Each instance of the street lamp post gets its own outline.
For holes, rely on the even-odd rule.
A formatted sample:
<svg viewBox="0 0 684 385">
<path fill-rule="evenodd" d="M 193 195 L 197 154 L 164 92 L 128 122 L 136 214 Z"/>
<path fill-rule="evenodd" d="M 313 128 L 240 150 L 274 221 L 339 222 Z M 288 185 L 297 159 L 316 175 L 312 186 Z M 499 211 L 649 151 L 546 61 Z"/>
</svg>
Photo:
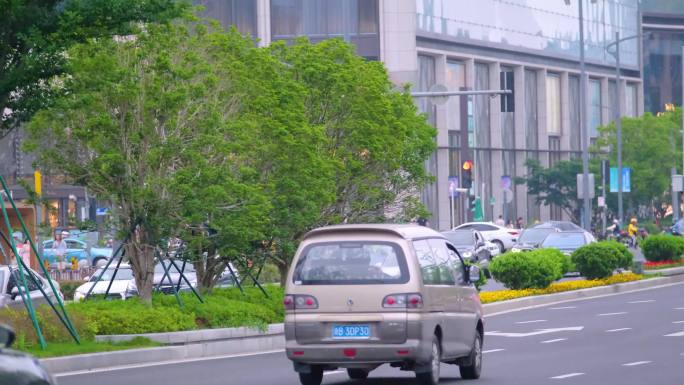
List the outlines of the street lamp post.
<svg viewBox="0 0 684 385">
<path fill-rule="evenodd" d="M 585 50 L 583 12 L 583 0 L 578 0 L 579 18 L 580 56 L 580 123 L 582 142 L 583 189 L 583 193 L 584 227 L 587 231 L 591 231 L 591 201 L 589 193 L 589 157 L 588 150 L 589 138 L 588 129 L 586 121 L 587 111 L 587 107 L 586 88 L 587 84 L 585 62 Z"/>
<path fill-rule="evenodd" d="M 649 35 L 650 32 L 625 37 L 621 39 L 619 32 L 615 32 L 615 41 L 606 46 L 606 51 L 614 56 L 616 61 L 616 93 L 617 107 L 615 116 L 617 147 L 617 162 L 618 206 L 618 219 L 621 225 L 624 219 L 623 206 L 623 185 L 622 162 L 622 136 L 621 117 L 622 113 L 621 94 L 621 73 L 620 68 L 621 64 L 620 59 L 620 43 L 621 43 L 627 40 L 634 39 Z M 614 44 L 615 48 L 615 52 L 611 52 L 610 49 Z"/>
</svg>

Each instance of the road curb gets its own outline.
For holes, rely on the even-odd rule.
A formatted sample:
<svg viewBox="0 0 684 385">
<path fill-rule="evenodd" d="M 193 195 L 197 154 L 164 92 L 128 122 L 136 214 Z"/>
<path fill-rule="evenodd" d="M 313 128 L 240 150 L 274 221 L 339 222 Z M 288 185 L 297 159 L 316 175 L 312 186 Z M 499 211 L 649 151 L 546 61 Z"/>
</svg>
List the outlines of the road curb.
<svg viewBox="0 0 684 385">
<path fill-rule="evenodd" d="M 661 269 L 645 270 L 644 269 L 644 274 L 649 275 L 673 276 L 684 274 L 684 266 L 681 267 L 677 267 Z"/>
<path fill-rule="evenodd" d="M 153 348 L 136 349 L 50 358 L 39 360 L 53 374 L 83 371 L 149 363 L 160 363 L 179 360 L 205 358 L 228 355 L 267 352 L 284 349 L 285 343 L 282 324 L 273 324 L 267 331 L 245 328 L 236 328 L 167 333 L 158 333 L 141 335 L 159 342 L 178 345 Z M 671 284 L 684 282 L 684 275 L 676 275 L 632 282 L 545 295 L 526 297 L 483 305 L 485 316 L 489 316 L 562 302 L 572 301 L 649 289 Z M 124 341 L 137 335 L 121 335 L 117 336 L 99 336 L 97 340 Z"/>
<path fill-rule="evenodd" d="M 483 306 L 485 316 L 492 316 L 498 314 L 522 310 L 562 302 L 586 299 L 608 295 L 630 292 L 659 287 L 665 285 L 684 282 L 684 275 L 675 275 L 671 276 L 646 279 L 638 281 L 617 284 L 576 290 L 544 295 L 524 297 L 515 299 L 485 304 Z"/>
</svg>

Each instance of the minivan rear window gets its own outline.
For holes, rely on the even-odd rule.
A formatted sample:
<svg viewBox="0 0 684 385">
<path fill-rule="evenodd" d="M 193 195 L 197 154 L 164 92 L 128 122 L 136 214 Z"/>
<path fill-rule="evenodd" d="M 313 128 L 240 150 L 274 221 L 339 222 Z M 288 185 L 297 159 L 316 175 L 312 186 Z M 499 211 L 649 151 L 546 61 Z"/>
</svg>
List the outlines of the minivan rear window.
<svg viewBox="0 0 684 385">
<path fill-rule="evenodd" d="M 405 257 L 400 247 L 396 244 L 385 242 L 333 242 L 311 244 L 304 249 L 297 263 L 293 277 L 294 284 L 311 285 L 395 284 L 408 282 L 409 276 Z"/>
</svg>

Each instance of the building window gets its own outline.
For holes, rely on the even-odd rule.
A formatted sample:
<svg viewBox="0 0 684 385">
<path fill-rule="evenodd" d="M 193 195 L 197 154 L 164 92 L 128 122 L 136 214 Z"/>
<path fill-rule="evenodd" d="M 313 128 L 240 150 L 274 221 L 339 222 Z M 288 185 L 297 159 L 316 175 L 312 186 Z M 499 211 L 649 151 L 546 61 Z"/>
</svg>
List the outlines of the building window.
<svg viewBox="0 0 684 385">
<path fill-rule="evenodd" d="M 601 85 L 599 80 L 589 80 L 589 125 L 588 130 L 590 138 L 594 138 L 597 137 L 598 128 L 601 124 Z"/>
<path fill-rule="evenodd" d="M 332 37 L 340 37 L 355 45 L 359 54 L 368 58 L 375 59 L 379 58 L 379 15 L 378 0 L 271 0 L 271 31 L 273 40 L 289 40 L 299 36 L 308 36 L 313 43 Z"/>
<path fill-rule="evenodd" d="M 560 137 L 549 137 L 549 166 L 552 166 L 561 159 L 561 154 L 560 150 L 561 150 Z"/>
<path fill-rule="evenodd" d="M 637 98 L 638 100 L 637 94 L 638 90 L 637 85 L 633 84 L 627 84 L 625 91 L 625 98 L 626 106 L 625 115 L 631 117 L 638 117 Z"/>
<path fill-rule="evenodd" d="M 446 86 L 451 91 L 457 91 L 466 86 L 466 81 L 465 66 L 463 62 L 455 61 L 447 61 Z M 461 115 L 460 106 L 462 97 L 453 96 L 448 99 L 447 106 L 447 124 L 449 130 L 461 130 Z"/>
<path fill-rule="evenodd" d="M 509 90 L 514 91 L 514 73 L 512 69 L 505 68 L 500 73 L 500 86 L 502 90 Z M 514 112 L 514 93 L 502 95 L 500 96 L 501 106 L 501 112 Z"/>
<path fill-rule="evenodd" d="M 234 25 L 240 33 L 255 36 L 257 35 L 256 6 L 256 1 L 252 0 L 195 0 L 194 3 L 205 7 L 204 16 L 213 18 L 219 20 L 222 26 L 227 29 Z"/>
<path fill-rule="evenodd" d="M 418 58 L 419 75 L 417 87 L 418 91 L 428 91 L 431 86 L 435 84 L 435 60 L 433 57 L 424 55 L 419 55 Z M 434 127 L 435 123 L 434 105 L 428 101 L 429 98 L 419 98 L 417 103 L 421 111 L 427 114 L 429 123 L 430 122 Z"/>
<path fill-rule="evenodd" d="M 525 141 L 527 149 L 538 149 L 538 133 L 539 129 L 538 116 L 538 103 L 537 72 L 532 70 L 525 70 L 524 80 L 525 104 Z"/>
<path fill-rule="evenodd" d="M 488 147 L 490 144 L 490 97 L 486 95 L 477 95 L 473 97 L 474 103 L 474 132 L 473 143 L 468 144 L 472 147 Z M 486 90 L 490 89 L 489 65 L 484 63 L 475 63 L 475 90 Z"/>
<path fill-rule="evenodd" d="M 579 77 L 575 76 L 569 76 L 569 101 L 570 99 L 569 108 L 570 108 L 569 115 L 570 124 L 569 127 L 570 151 L 580 151 L 581 147 L 580 111 L 580 84 Z"/>
<path fill-rule="evenodd" d="M 561 135 L 561 101 L 560 78 L 558 75 L 550 74 L 546 78 L 546 101 L 547 123 L 547 133 L 550 135 Z"/>
</svg>

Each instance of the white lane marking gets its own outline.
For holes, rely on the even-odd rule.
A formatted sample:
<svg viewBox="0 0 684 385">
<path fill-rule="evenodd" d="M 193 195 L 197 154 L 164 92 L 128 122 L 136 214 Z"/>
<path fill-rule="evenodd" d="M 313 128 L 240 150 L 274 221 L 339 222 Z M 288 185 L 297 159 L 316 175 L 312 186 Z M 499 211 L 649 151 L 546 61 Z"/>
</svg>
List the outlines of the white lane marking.
<svg viewBox="0 0 684 385">
<path fill-rule="evenodd" d="M 547 320 L 532 320 L 528 321 L 521 321 L 515 323 L 517 324 L 523 324 L 534 323 L 547 322 Z"/>
<path fill-rule="evenodd" d="M 586 374 L 584 373 L 568 373 L 570 374 L 566 374 L 553 377 L 550 377 L 550 379 L 562 379 L 579 376 Z"/>
<path fill-rule="evenodd" d="M 337 374 L 341 374 L 345 372 L 346 371 L 341 370 L 338 370 L 334 371 L 324 372 L 323 375 L 324 376 Z"/>
<path fill-rule="evenodd" d="M 639 300 L 635 301 L 630 301 L 627 303 L 632 304 L 648 303 L 655 302 L 655 300 Z"/>
<path fill-rule="evenodd" d="M 247 357 L 271 354 L 280 354 L 286 351 L 283 349 L 269 351 L 248 353 L 216 356 L 173 360 L 159 362 L 155 362 L 136 364 L 116 366 L 104 368 L 92 369 L 67 372 L 57 373 L 51 373 L 56 378 L 74 376 L 85 374 L 97 373 L 114 371 L 127 370 L 131 369 L 158 366 L 172 365 L 202 361 L 209 361 L 233 358 Z"/>
<path fill-rule="evenodd" d="M 635 366 L 647 364 L 653 362 L 651 361 L 637 361 L 639 362 L 635 362 L 622 364 L 622 366 Z"/>
<path fill-rule="evenodd" d="M 684 331 L 680 331 L 682 332 L 678 332 L 665 335 L 663 336 L 670 337 L 679 337 L 684 336 Z"/>
<path fill-rule="evenodd" d="M 674 321 L 671 323 L 675 324 L 679 324 L 684 323 L 684 321 Z"/>
<path fill-rule="evenodd" d="M 482 351 L 483 354 L 492 353 L 496 352 L 505 351 L 505 349 L 492 349 L 488 350 Z"/>
<path fill-rule="evenodd" d="M 574 309 L 578 307 L 574 306 L 564 306 L 562 307 L 552 307 L 548 309 L 553 310 L 557 310 L 570 309 Z"/>
<path fill-rule="evenodd" d="M 577 327 L 556 328 L 548 329 L 539 329 L 535 331 L 526 333 L 514 333 L 492 332 L 485 332 L 485 335 L 490 336 L 515 337 L 525 337 L 544 334 L 553 333 L 563 331 L 579 331 L 583 330 L 584 326 L 579 326 Z"/>
<path fill-rule="evenodd" d="M 616 332 L 628 330 L 630 330 L 633 328 L 616 328 L 618 329 L 612 329 L 604 331 L 609 333 L 612 332 Z"/>
<path fill-rule="evenodd" d="M 675 308 L 673 309 L 675 310 L 684 310 L 684 307 L 677 307 Z"/>
<path fill-rule="evenodd" d="M 560 338 L 556 339 L 549 340 L 543 341 L 540 342 L 544 344 L 545 344 L 557 342 L 564 341 L 568 339 L 566 338 Z"/>
<path fill-rule="evenodd" d="M 615 312 L 611 313 L 603 313 L 596 315 L 599 316 L 607 316 L 620 315 L 627 314 L 627 312 Z"/>
<path fill-rule="evenodd" d="M 527 310 L 547 307 L 550 305 L 556 305 L 575 302 L 598 299 L 609 297 L 617 296 L 658 289 L 674 286 L 683 285 L 684 282 L 676 282 L 674 283 L 669 283 L 655 286 L 632 290 L 626 289 L 627 291 L 622 292 L 598 295 L 580 298 L 575 298 L 564 300 L 555 301 L 547 303 L 506 310 L 491 313 L 483 315 L 486 318 Z M 488 306 L 486 304 L 484 307 L 486 314 Z M 631 283 L 627 283 L 624 285 L 628 285 Z"/>
</svg>

